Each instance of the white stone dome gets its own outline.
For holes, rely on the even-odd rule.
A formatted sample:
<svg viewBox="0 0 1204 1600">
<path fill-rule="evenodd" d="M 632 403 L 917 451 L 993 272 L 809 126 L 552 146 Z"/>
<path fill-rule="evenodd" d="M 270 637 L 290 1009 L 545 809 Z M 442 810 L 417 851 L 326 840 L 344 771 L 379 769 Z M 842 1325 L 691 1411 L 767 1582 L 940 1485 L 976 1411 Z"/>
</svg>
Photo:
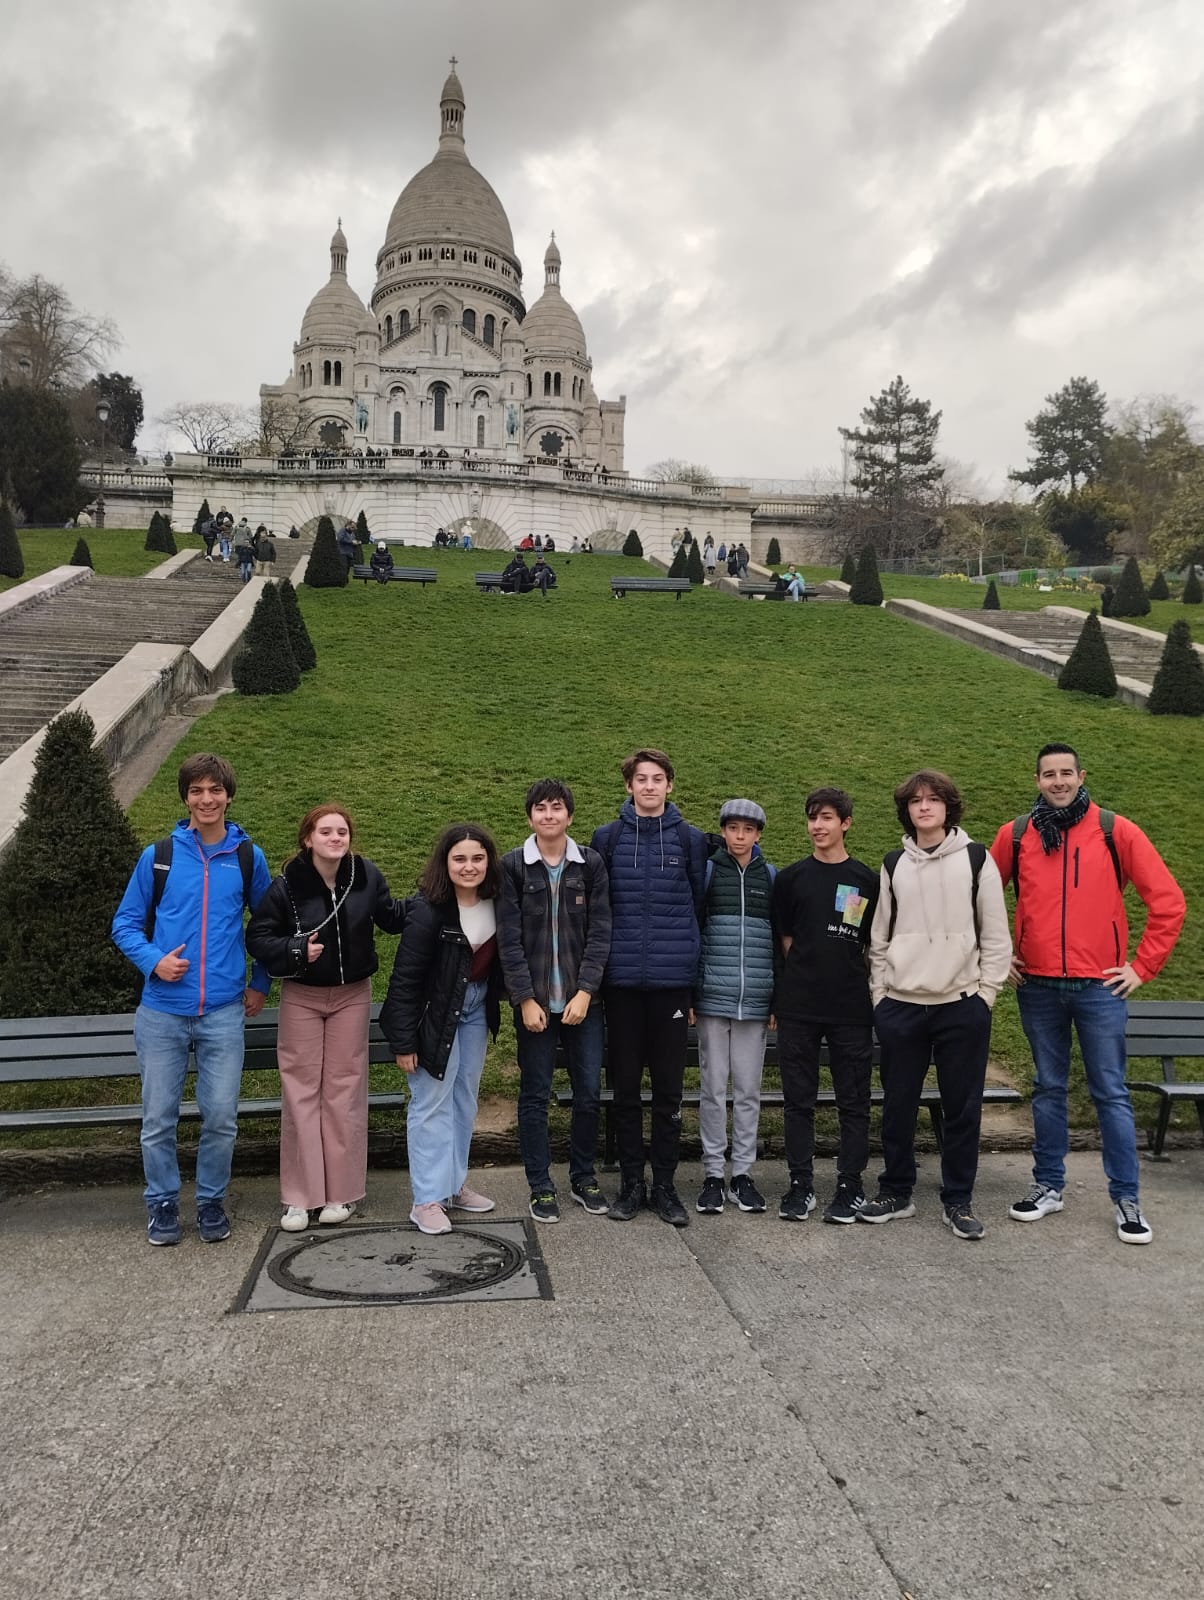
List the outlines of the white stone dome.
<svg viewBox="0 0 1204 1600">
<path fill-rule="evenodd" d="M 559 286 L 561 256 L 553 235 L 544 259 L 546 279 L 544 291 L 528 312 L 522 326 L 527 354 L 570 355 L 586 359 L 586 342 L 583 327 L 573 307 L 563 296 Z"/>
<path fill-rule="evenodd" d="M 331 240 L 331 274 L 329 280 L 311 300 L 302 320 L 300 342 L 351 343 L 369 315 L 367 309 L 348 281 L 346 273 L 347 243 L 340 224 Z"/>
</svg>

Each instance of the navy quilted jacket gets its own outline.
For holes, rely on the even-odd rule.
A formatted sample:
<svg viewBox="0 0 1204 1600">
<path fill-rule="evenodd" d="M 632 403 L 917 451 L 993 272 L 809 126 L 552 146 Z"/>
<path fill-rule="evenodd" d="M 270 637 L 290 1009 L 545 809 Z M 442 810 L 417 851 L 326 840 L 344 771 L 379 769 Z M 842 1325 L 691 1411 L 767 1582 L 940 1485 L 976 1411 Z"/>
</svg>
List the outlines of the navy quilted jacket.
<svg viewBox="0 0 1204 1600">
<path fill-rule="evenodd" d="M 616 988 L 657 989 L 692 986 L 696 975 L 700 947 L 699 912 L 705 883 L 706 835 L 686 822 L 671 802 L 660 817 L 638 817 L 632 799 L 625 800 L 618 820 L 596 830 L 590 845 L 605 858 L 610 874 L 612 933 L 605 983 Z"/>
</svg>

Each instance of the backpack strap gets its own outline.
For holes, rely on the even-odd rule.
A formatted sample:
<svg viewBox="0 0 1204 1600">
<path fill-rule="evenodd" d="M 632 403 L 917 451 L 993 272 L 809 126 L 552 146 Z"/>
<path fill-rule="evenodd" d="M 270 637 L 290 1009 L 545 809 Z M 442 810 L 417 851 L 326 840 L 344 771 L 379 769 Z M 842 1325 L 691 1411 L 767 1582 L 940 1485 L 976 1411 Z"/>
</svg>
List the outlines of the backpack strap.
<svg viewBox="0 0 1204 1600">
<path fill-rule="evenodd" d="M 1021 841 L 1030 821 L 1030 815 L 1026 813 L 1015 818 L 1012 824 L 1012 862 L 1010 878 L 1011 883 L 1017 895 L 1019 891 L 1019 862 Z"/>
<path fill-rule="evenodd" d="M 895 870 L 903 854 L 900 848 L 887 853 L 883 861 L 883 867 L 887 874 L 888 884 L 891 894 L 891 906 L 887 937 L 888 944 L 893 937 L 896 922 L 897 906 L 893 891 L 893 879 Z"/>
<path fill-rule="evenodd" d="M 238 843 L 237 854 L 243 880 L 243 893 L 244 907 L 249 910 L 250 906 L 254 868 L 254 847 L 251 840 L 245 838 Z"/>
<path fill-rule="evenodd" d="M 978 911 L 978 901 L 979 883 L 987 852 L 985 845 L 978 841 L 968 841 L 967 850 L 972 872 L 971 901 L 976 937 L 980 934 Z M 903 854 L 901 848 L 887 853 L 883 862 L 891 892 L 891 908 L 886 942 L 892 940 L 895 929 L 897 906 L 893 891 L 893 878 L 896 867 Z"/>
<path fill-rule="evenodd" d="M 174 846 L 173 836 L 169 835 L 154 842 L 152 893 L 144 929 L 148 943 L 153 939 L 157 909 L 162 899 L 173 858 Z M 250 908 L 254 869 L 254 847 L 251 840 L 245 838 L 237 845 L 237 855 L 243 882 L 243 902 L 246 909 Z"/>
<path fill-rule="evenodd" d="M 1100 806 L 1099 817 L 1101 831 L 1111 858 L 1119 891 L 1124 892 L 1124 875 L 1114 837 L 1116 813 Z M 1014 819 L 1012 826 L 1012 860 L 1011 883 L 1018 896 L 1019 890 L 1019 870 L 1020 842 L 1031 818 L 1028 813 Z"/>
</svg>

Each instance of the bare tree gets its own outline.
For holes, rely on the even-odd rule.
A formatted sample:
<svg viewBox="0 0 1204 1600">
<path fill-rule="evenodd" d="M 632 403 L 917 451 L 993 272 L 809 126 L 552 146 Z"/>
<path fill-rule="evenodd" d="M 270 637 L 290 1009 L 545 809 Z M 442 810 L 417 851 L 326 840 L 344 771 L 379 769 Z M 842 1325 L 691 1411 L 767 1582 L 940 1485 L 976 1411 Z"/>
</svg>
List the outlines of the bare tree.
<svg viewBox="0 0 1204 1600">
<path fill-rule="evenodd" d="M 0 267 L 0 353 L 5 374 L 38 388 L 80 389 L 121 342 L 115 325 L 109 318 L 97 318 L 78 310 L 63 287 L 35 273 L 27 279 L 16 279 Z"/>
<path fill-rule="evenodd" d="M 296 450 L 310 443 L 311 421 L 303 415 L 295 397 L 285 394 L 266 394 L 261 391 L 258 413 L 250 412 L 251 427 L 258 426 L 258 445 L 263 454 L 268 455 Z"/>
<path fill-rule="evenodd" d="M 659 482 L 677 482 L 703 486 L 712 486 L 716 481 L 713 472 L 704 465 L 691 463 L 678 458 L 667 458 L 650 465 L 647 469 L 645 475 L 648 479 Z"/>
<path fill-rule="evenodd" d="M 195 452 L 202 454 L 220 452 L 228 448 L 243 435 L 246 429 L 246 414 L 243 408 L 231 403 L 219 402 L 178 402 L 169 407 L 156 418 L 156 422 L 176 435 L 181 435 Z"/>
</svg>

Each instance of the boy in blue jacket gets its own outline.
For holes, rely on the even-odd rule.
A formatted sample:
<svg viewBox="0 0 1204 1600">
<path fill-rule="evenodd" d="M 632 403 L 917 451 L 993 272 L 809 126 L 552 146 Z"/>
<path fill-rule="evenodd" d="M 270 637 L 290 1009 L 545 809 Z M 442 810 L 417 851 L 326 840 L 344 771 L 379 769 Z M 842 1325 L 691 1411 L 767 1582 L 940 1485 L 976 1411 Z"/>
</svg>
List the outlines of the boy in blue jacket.
<svg viewBox="0 0 1204 1600">
<path fill-rule="evenodd" d="M 177 1129 L 190 1049 L 194 1052 L 202 1123 L 196 1166 L 197 1229 L 203 1242 L 220 1242 L 230 1235 L 224 1200 L 231 1169 L 244 1051 L 244 1019 L 262 1011 L 271 980 L 257 963 L 248 988 L 243 930 L 244 910 L 253 908 L 272 882 L 263 852 L 225 815 L 237 789 L 234 771 L 221 757 L 206 753 L 189 757 L 179 769 L 179 792 L 189 812 L 170 835 L 169 851 L 152 844 L 143 851 L 112 922 L 113 941 L 144 975 L 144 991 L 135 1016 L 135 1041 L 142 1082 L 142 1143 L 149 1243 L 170 1246 L 180 1242 Z"/>
</svg>

